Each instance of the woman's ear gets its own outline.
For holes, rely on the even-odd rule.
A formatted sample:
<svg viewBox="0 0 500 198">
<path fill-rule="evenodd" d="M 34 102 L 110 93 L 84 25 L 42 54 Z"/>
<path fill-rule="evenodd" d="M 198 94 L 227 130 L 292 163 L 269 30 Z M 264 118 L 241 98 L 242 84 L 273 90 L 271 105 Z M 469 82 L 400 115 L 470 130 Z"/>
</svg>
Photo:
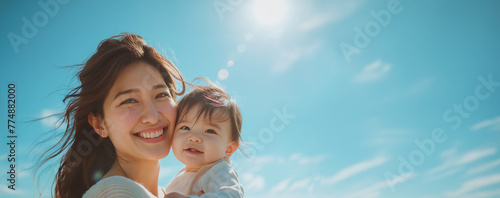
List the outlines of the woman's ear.
<svg viewBox="0 0 500 198">
<path fill-rule="evenodd" d="M 233 141 L 227 146 L 226 153 L 226 157 L 230 157 L 238 148 L 239 147 L 239 143 L 237 141 Z"/>
<path fill-rule="evenodd" d="M 98 134 L 103 138 L 104 138 L 108 137 L 109 133 L 108 135 L 107 131 L 102 124 L 101 120 L 92 113 L 89 113 L 88 117 L 88 121 L 89 123 Z"/>
</svg>

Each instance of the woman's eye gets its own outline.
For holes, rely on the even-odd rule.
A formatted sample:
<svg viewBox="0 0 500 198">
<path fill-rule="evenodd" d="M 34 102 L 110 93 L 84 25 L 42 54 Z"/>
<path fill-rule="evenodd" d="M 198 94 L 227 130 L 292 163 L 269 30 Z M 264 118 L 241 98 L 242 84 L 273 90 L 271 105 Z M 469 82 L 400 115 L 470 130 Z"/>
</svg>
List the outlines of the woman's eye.
<svg viewBox="0 0 500 198">
<path fill-rule="evenodd" d="M 190 128 L 186 126 L 183 126 L 179 128 L 182 130 L 190 130 Z"/>
<path fill-rule="evenodd" d="M 206 133 L 213 134 L 217 134 L 214 130 L 210 129 L 209 129 L 205 131 Z"/>
<path fill-rule="evenodd" d="M 131 98 L 129 99 L 127 99 L 120 103 L 120 105 L 124 104 L 137 103 L 137 101 Z"/>
<path fill-rule="evenodd" d="M 169 94 L 167 93 L 159 93 L 156 97 L 156 99 L 160 98 L 169 97 Z"/>
</svg>

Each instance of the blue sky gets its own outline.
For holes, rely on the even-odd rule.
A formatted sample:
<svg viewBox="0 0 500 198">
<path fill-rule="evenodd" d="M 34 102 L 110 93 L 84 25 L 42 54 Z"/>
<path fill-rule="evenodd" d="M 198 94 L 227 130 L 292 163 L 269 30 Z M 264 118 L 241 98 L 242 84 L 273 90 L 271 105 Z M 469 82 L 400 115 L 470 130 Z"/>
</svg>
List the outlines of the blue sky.
<svg viewBox="0 0 500 198">
<path fill-rule="evenodd" d="M 61 111 L 64 107 L 62 99 L 69 89 L 77 85 L 74 76 L 76 70 L 62 67 L 84 62 L 94 51 L 101 40 L 123 32 L 136 33 L 174 62 L 188 81 L 198 77 L 206 77 L 220 83 L 239 101 L 243 114 L 243 139 L 249 144 L 244 149 L 248 157 L 238 152 L 233 160 L 248 197 L 464 197 L 500 197 L 500 104 L 500 47 L 500 14 L 498 1 L 440 1 L 400 0 L 371 1 L 363 0 L 341 1 L 309 1 L 287 0 L 260 2 L 256 0 L 172 1 L 72 1 L 49 5 L 48 11 L 36 2 L 2 2 L 0 8 L 0 47 L 2 52 L 0 60 L 2 119 L 7 120 L 7 84 L 16 83 L 17 174 L 16 191 L 7 189 L 8 151 L 6 130 L 1 135 L 0 164 L 2 197 L 33 197 L 38 194 L 32 180 L 34 159 L 52 142 L 36 144 L 52 132 L 54 119 L 30 122 L 39 117 Z M 166 185 L 182 167 L 172 154 L 162 160 L 160 185 Z M 24 43 L 10 42 L 13 35 L 26 39 Z M 51 168 L 40 183 L 49 184 Z M 31 22 L 37 30 L 22 28 Z M 44 197 L 50 196 L 46 187 Z"/>
</svg>

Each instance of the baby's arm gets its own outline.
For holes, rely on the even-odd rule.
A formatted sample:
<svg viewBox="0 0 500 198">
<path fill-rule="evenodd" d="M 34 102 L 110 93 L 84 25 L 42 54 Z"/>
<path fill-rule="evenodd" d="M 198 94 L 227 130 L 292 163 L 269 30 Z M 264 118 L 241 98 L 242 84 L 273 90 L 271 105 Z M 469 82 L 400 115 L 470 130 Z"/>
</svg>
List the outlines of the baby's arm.
<svg viewBox="0 0 500 198">
<path fill-rule="evenodd" d="M 244 197 L 244 191 L 243 187 L 238 180 L 238 176 L 237 172 L 226 163 L 222 162 L 215 165 L 200 178 L 201 186 L 204 194 L 199 196 L 201 198 L 213 198 L 217 197 L 230 198 L 239 198 Z M 196 196 L 188 196 L 192 198 Z"/>
</svg>

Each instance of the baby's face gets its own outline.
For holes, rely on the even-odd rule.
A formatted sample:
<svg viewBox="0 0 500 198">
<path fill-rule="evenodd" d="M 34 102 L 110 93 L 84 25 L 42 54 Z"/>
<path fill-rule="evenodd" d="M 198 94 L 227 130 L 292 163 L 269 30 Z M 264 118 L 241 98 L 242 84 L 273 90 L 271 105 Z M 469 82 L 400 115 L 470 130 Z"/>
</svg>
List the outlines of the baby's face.
<svg viewBox="0 0 500 198">
<path fill-rule="evenodd" d="M 196 116 L 198 112 L 198 106 L 197 106 L 190 109 L 180 122 L 176 125 L 172 145 L 173 152 L 177 159 L 186 165 L 186 171 L 196 171 L 204 165 L 212 163 L 220 159 L 233 153 L 237 148 L 237 144 L 230 140 L 231 128 L 230 121 L 218 122 L 214 119 L 211 123 L 206 116 L 202 115 L 196 120 Z"/>
</svg>

